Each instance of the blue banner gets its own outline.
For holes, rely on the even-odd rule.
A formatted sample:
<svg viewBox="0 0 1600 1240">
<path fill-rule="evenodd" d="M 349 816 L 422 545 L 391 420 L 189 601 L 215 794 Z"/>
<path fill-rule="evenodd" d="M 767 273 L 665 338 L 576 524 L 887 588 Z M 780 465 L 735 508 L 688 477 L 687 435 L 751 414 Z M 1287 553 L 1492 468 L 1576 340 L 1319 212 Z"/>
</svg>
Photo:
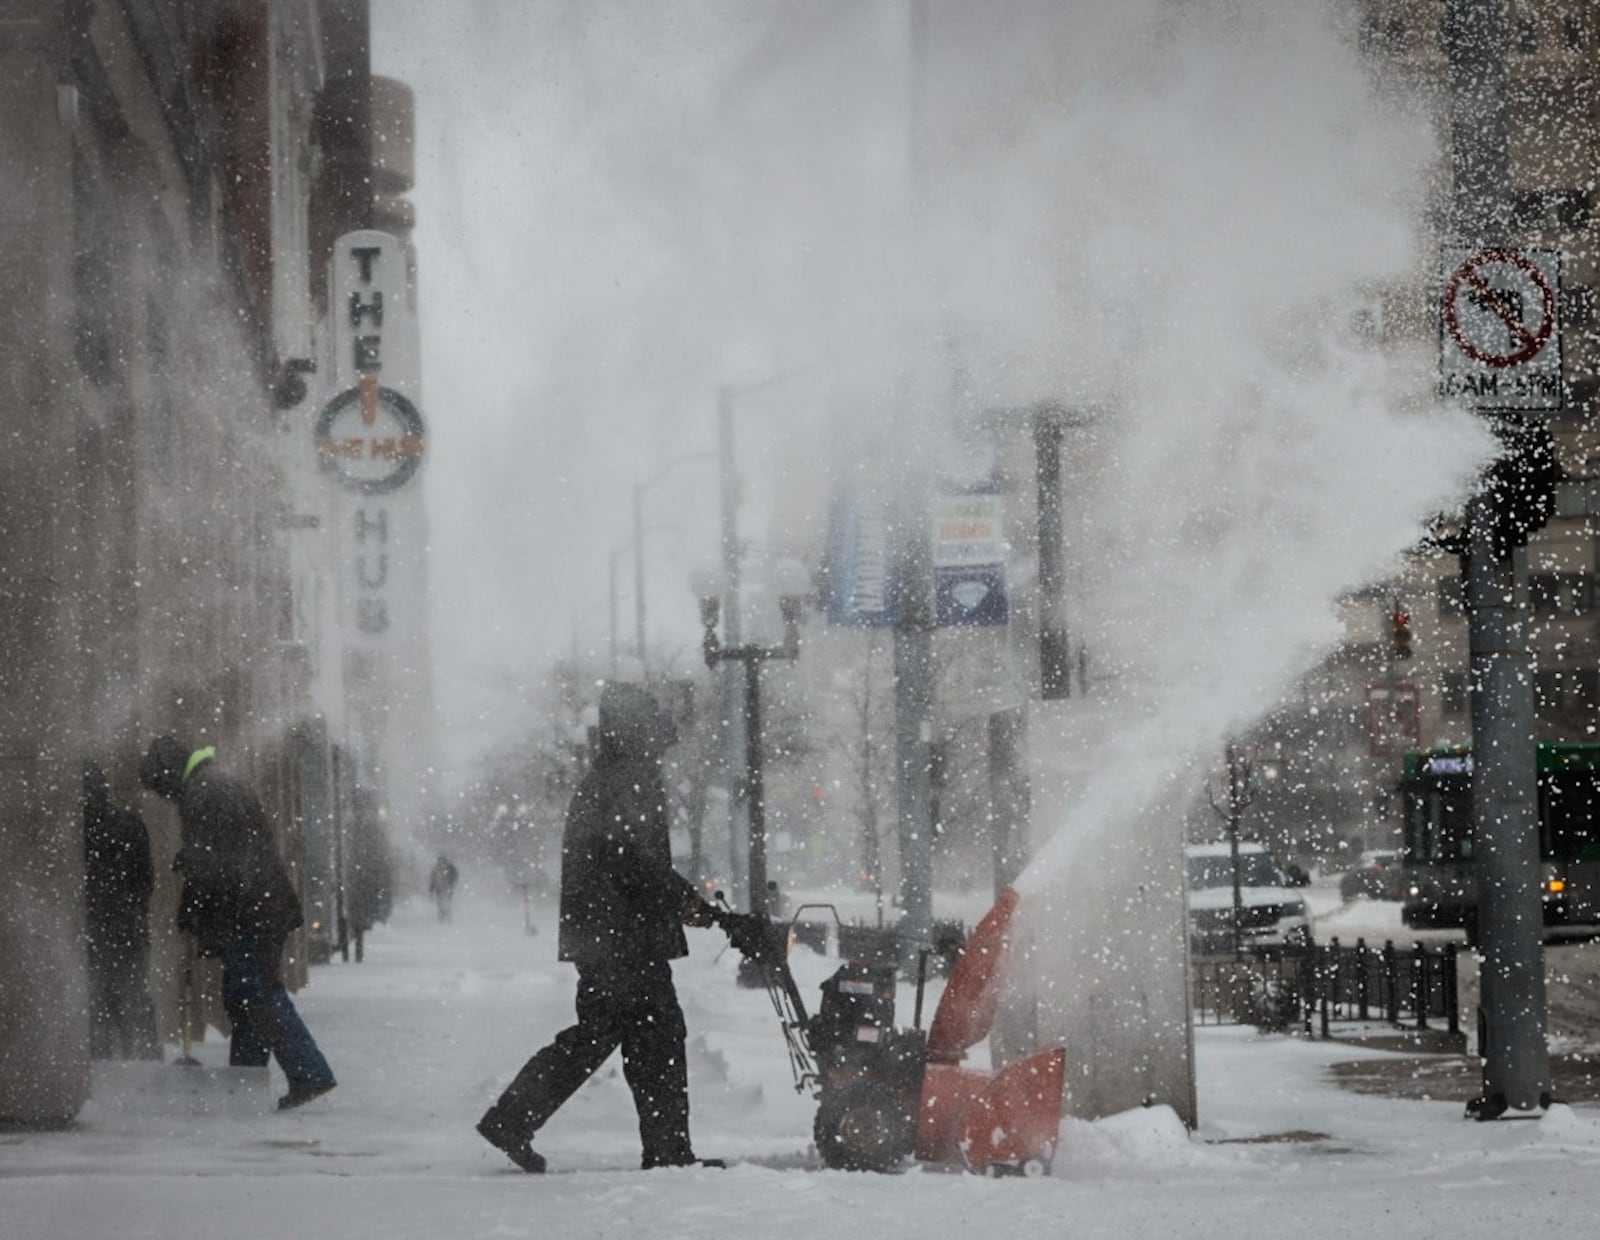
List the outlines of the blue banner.
<svg viewBox="0 0 1600 1240">
<path fill-rule="evenodd" d="M 888 497 L 864 489 L 854 473 L 844 473 L 836 484 L 831 511 L 826 580 L 828 584 L 828 615 L 830 623 L 866 627 L 892 627 L 899 619 L 899 584 Z"/>
</svg>

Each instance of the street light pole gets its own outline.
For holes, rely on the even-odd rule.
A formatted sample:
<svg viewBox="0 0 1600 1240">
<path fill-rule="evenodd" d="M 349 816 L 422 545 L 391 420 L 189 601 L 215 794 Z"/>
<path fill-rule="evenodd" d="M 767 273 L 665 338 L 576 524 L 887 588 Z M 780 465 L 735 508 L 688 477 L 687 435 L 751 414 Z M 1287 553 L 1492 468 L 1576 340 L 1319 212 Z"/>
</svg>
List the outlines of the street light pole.
<svg viewBox="0 0 1600 1240">
<path fill-rule="evenodd" d="M 745 733 L 744 766 L 749 818 L 748 859 L 749 910 L 764 915 L 769 914 L 764 793 L 764 759 L 760 683 L 760 667 L 771 660 L 793 661 L 799 656 L 799 626 L 801 599 L 786 594 L 780 600 L 784 626 L 784 640 L 781 646 L 771 647 L 756 644 L 724 645 L 716 634 L 720 601 L 712 594 L 701 599 L 701 617 L 704 628 L 703 655 L 708 668 L 714 669 L 720 664 L 743 663 L 744 708 L 742 713 Z"/>
<path fill-rule="evenodd" d="M 635 550 L 635 649 L 642 668 L 648 674 L 648 663 L 646 633 L 646 602 L 644 568 L 645 529 L 643 523 L 643 497 L 647 491 L 661 481 L 678 465 L 695 460 L 712 459 L 716 454 L 708 452 L 683 454 L 669 461 L 650 477 L 633 485 L 633 543 Z"/>
<path fill-rule="evenodd" d="M 738 646 L 742 631 L 741 570 L 742 555 L 738 529 L 739 492 L 733 419 L 736 399 L 786 382 L 810 370 L 810 366 L 775 374 L 744 385 L 720 385 L 716 391 L 717 453 L 719 464 L 720 526 L 724 628 L 728 646 Z M 724 755 L 728 784 L 729 849 L 730 875 L 735 885 L 735 900 L 741 867 L 739 851 L 742 841 L 750 838 L 748 811 L 749 789 L 736 782 L 736 773 L 742 767 L 747 746 L 746 710 L 743 705 L 744 683 L 734 667 L 727 666 L 721 683 Z"/>
</svg>

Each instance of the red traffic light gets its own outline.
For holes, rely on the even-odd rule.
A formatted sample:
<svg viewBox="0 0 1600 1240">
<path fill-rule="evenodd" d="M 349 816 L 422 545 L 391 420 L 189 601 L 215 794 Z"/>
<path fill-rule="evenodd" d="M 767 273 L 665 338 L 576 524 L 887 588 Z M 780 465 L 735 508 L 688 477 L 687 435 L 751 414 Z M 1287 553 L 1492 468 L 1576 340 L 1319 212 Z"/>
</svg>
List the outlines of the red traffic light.
<svg viewBox="0 0 1600 1240">
<path fill-rule="evenodd" d="M 1412 656 L 1412 633 L 1409 613 L 1397 606 L 1392 612 L 1391 621 L 1391 652 L 1394 658 L 1408 658 Z"/>
</svg>

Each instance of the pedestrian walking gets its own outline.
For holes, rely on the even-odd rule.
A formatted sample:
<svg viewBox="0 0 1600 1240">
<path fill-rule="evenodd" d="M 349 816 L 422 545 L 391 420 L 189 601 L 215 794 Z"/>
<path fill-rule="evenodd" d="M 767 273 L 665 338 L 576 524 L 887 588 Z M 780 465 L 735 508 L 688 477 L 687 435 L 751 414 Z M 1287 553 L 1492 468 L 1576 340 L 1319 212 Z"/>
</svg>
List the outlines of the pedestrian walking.
<svg viewBox="0 0 1600 1240">
<path fill-rule="evenodd" d="M 620 1046 L 624 1073 L 637 1110 L 644 1169 L 697 1163 L 690 1139 L 684 1023 L 669 962 L 688 953 L 682 925 L 719 925 L 719 914 L 672 868 L 660 757 L 675 738 L 670 718 L 637 686 L 618 684 L 604 688 L 599 705 L 599 744 L 596 758 L 570 803 L 563 836 L 558 955 L 577 969 L 576 1022 L 532 1057 L 477 1125 L 477 1132 L 526 1172 L 543 1172 L 546 1160 L 532 1148 L 532 1136 Z"/>
<path fill-rule="evenodd" d="M 174 866 L 184 880 L 178 915 L 178 929 L 193 935 L 199 956 L 221 958 L 223 1002 L 233 1027 L 228 1060 L 233 1066 L 265 1066 L 273 1055 L 288 1080 L 289 1090 L 279 1101 L 280 1110 L 297 1107 L 332 1090 L 337 1082 L 283 985 L 280 974 L 281 954 L 287 935 L 303 921 L 300 902 L 278 852 L 260 801 L 241 781 L 218 770 L 213 747 L 193 749 L 169 735 L 152 740 L 140 771 L 141 784 L 177 804 L 182 843 Z"/>
<path fill-rule="evenodd" d="M 158 1059 L 162 1057 L 148 985 L 149 937 L 149 903 L 153 887 L 153 870 L 147 830 L 141 817 L 134 810 L 113 805 L 106 773 L 96 762 L 85 761 L 82 768 L 85 905 L 85 937 L 90 997 L 90 1046 L 93 1059 Z"/>
<path fill-rule="evenodd" d="M 429 891 L 435 901 L 438 918 L 442 923 L 451 919 L 453 901 L 453 894 L 459 878 L 458 869 L 446 854 L 440 853 L 429 876 Z"/>
</svg>

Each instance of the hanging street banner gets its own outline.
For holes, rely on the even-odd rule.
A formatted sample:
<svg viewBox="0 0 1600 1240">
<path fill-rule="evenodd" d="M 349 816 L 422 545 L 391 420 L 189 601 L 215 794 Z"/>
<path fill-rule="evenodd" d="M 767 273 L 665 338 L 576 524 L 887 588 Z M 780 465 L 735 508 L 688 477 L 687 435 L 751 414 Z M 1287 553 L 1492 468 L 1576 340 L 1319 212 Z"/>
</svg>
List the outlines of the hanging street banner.
<svg viewBox="0 0 1600 1240">
<path fill-rule="evenodd" d="M 832 624 L 865 627 L 892 627 L 899 619 L 898 577 L 889 498 L 883 489 L 867 488 L 856 470 L 839 469 L 831 506 L 826 578 L 828 585 L 828 620 Z"/>
<path fill-rule="evenodd" d="M 1442 251 L 1441 333 L 1439 395 L 1480 411 L 1511 410 L 1556 410 L 1562 407 L 1563 394 L 1559 316 L 1561 263 L 1559 251 L 1502 247 L 1474 248 L 1447 246 Z"/>
<path fill-rule="evenodd" d="M 935 616 L 938 626 L 1004 625 L 1010 620 L 1004 568 L 1007 550 L 1003 534 L 1002 499 L 994 493 L 937 495 L 932 500 L 932 561 L 934 570 Z"/>
</svg>

